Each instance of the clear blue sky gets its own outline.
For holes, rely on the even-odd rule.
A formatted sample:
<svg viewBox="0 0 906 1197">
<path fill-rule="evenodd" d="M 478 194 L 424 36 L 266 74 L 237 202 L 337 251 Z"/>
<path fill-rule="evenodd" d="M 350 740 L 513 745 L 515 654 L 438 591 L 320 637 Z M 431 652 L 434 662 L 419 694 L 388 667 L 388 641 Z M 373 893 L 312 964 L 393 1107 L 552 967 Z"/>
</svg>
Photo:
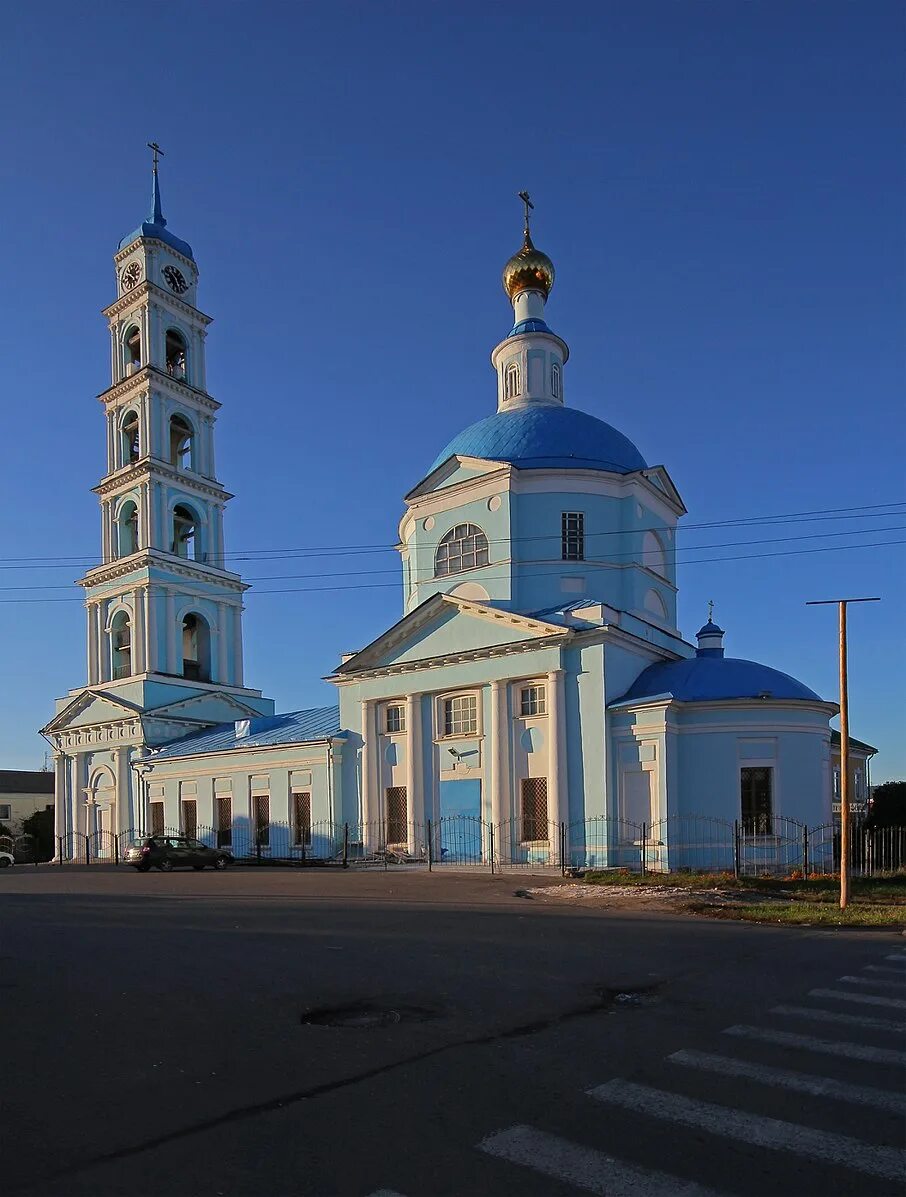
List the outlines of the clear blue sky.
<svg viewBox="0 0 906 1197">
<path fill-rule="evenodd" d="M 109 338 L 99 309 L 115 297 L 111 253 L 147 211 L 150 139 L 163 144 L 163 206 L 172 230 L 192 243 L 201 268 L 201 305 L 216 318 L 208 343 L 208 385 L 223 406 L 218 427 L 218 474 L 236 497 L 228 512 L 227 550 L 392 545 L 404 495 L 455 431 L 495 409 L 489 351 L 510 325 L 498 272 L 520 241 L 519 188 L 536 198 L 536 240 L 558 267 L 548 317 L 573 349 L 565 383 L 569 402 L 613 423 L 670 472 L 690 509 L 689 524 L 906 500 L 903 405 L 904 29 L 900 2 L 642 0 L 587 3 L 209 3 L 163 7 L 38 2 L 6 9 L 0 96 L 0 228 L 4 244 L 2 558 L 93 557 L 100 542 L 94 486 L 103 471 L 104 423 L 95 397 L 109 382 Z M 836 698 L 836 614 L 805 599 L 876 593 L 885 601 L 851 613 L 852 732 L 880 746 L 873 779 L 906 776 L 903 609 L 904 545 L 682 565 L 680 627 L 692 637 L 712 596 L 732 654 L 767 661 Z M 245 617 L 247 678 L 287 710 L 332 700 L 321 676 L 401 614 L 396 554 L 379 552 L 237 563 L 249 577 L 330 573 L 343 576 L 255 582 Z M 0 765 L 39 767 L 45 746 L 35 731 L 51 715 L 53 698 L 85 681 L 84 619 L 77 589 L 0 592 L 3 683 Z M 900 515 L 762 527 L 687 530 L 679 541 L 689 560 L 906 539 L 906 505 Z M 67 586 L 82 565 L 3 568 L 1 586 Z M 693 547 L 831 532 L 821 539 L 693 551 Z M 337 588 L 267 595 L 266 588 Z"/>
</svg>

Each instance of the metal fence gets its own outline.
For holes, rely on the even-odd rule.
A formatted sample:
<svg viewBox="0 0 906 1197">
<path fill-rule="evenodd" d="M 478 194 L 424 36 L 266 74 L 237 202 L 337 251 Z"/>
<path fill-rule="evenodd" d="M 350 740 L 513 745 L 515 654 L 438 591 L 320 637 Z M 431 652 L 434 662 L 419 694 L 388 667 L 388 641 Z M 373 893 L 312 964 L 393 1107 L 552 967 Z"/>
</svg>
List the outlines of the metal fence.
<svg viewBox="0 0 906 1197">
<path fill-rule="evenodd" d="M 72 832 L 55 838 L 54 864 L 125 864 L 128 846 L 151 835 L 188 836 L 210 847 L 228 850 L 237 864 L 360 867 L 481 868 L 496 871 L 578 872 L 593 869 L 623 869 L 651 874 L 688 871 L 745 876 L 824 876 L 840 871 L 840 824 L 810 827 L 788 817 L 759 818 L 758 825 L 701 815 L 680 815 L 649 823 L 636 823 L 603 816 L 565 824 L 521 818 L 492 823 L 478 817 L 454 816 L 418 823 L 396 819 L 357 823 L 318 822 L 297 826 L 283 821 L 257 825 L 246 819 L 223 829 L 210 826 L 133 828 L 118 834 L 102 830 L 88 835 Z M 906 827 L 875 828 L 853 819 L 850 835 L 851 870 L 855 876 L 872 876 L 906 869 Z M 33 837 L 0 837 L 0 848 L 25 861 L 35 858 Z"/>
</svg>

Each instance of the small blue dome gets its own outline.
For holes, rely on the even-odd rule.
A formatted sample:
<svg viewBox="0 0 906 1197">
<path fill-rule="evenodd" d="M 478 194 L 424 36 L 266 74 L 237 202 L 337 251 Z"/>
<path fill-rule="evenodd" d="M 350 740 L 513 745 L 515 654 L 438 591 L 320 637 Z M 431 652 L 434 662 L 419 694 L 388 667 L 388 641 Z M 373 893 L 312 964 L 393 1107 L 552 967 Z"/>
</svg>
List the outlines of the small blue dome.
<svg viewBox="0 0 906 1197">
<path fill-rule="evenodd" d="M 154 238 L 163 242 L 185 257 L 194 261 L 193 251 L 189 244 L 170 233 L 163 224 L 153 223 L 145 220 L 136 230 L 120 240 L 118 248 L 122 249 L 140 237 Z"/>
<path fill-rule="evenodd" d="M 709 620 L 697 633 L 697 637 L 716 635 L 724 635 L 724 630 L 714 623 L 713 620 Z"/>
<path fill-rule="evenodd" d="M 434 470 L 450 457 L 457 454 L 490 460 L 510 462 L 520 468 L 591 469 L 624 474 L 647 468 L 645 460 L 631 441 L 607 423 L 577 409 L 548 405 L 531 405 L 494 414 L 471 425 L 454 437 L 437 457 L 430 469 Z"/>
<path fill-rule="evenodd" d="M 816 693 L 791 676 L 753 661 L 707 655 L 679 661 L 657 663 L 646 668 L 618 702 L 641 700 L 669 694 L 677 700 L 690 702 L 735 699 L 754 699 L 762 697 L 778 700 L 822 701 Z"/>
<path fill-rule="evenodd" d="M 507 339 L 527 333 L 532 332 L 543 332 L 555 335 L 543 319 L 535 317 L 530 317 L 516 323 L 513 328 L 507 335 Z"/>
</svg>

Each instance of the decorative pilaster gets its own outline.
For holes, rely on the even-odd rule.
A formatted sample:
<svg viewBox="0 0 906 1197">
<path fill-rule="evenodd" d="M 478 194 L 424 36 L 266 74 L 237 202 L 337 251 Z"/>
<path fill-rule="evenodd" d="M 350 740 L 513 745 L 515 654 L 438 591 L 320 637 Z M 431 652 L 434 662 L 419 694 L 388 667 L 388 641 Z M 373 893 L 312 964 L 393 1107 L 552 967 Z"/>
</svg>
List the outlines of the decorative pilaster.
<svg viewBox="0 0 906 1197">
<path fill-rule="evenodd" d="M 378 739 L 376 724 L 376 704 L 374 700 L 363 700 L 361 705 L 362 719 L 362 736 L 363 740 L 361 766 L 362 808 L 362 818 L 365 825 L 363 839 L 366 849 L 372 846 L 371 842 L 378 833 L 378 822 L 380 818 L 380 797 L 378 791 L 377 764 Z"/>
<path fill-rule="evenodd" d="M 54 811 L 54 833 L 56 837 L 61 838 L 66 836 L 70 829 L 70 824 L 68 807 L 67 776 L 67 757 L 61 753 L 54 753 L 55 790 Z M 60 851 L 57 845 L 54 853 L 55 859 Z"/>
<path fill-rule="evenodd" d="M 115 814 L 116 818 L 115 831 L 118 834 L 136 827 L 134 816 L 133 805 L 130 781 L 129 754 L 129 747 L 123 746 L 117 748 L 114 753 L 116 792 Z"/>
<path fill-rule="evenodd" d="M 549 709 L 549 820 L 558 825 L 568 817 L 568 797 L 566 779 L 565 710 L 565 669 L 555 669 L 547 674 Z"/>
<path fill-rule="evenodd" d="M 491 683 L 490 730 L 491 761 L 490 767 L 491 822 L 497 827 L 510 817 L 510 740 L 507 716 L 507 682 L 495 679 Z"/>
<path fill-rule="evenodd" d="M 424 833 L 422 829 L 425 823 L 424 774 L 422 758 L 421 694 L 408 694 L 406 700 L 407 769 L 406 775 L 409 825 L 409 851 L 415 854 Z"/>
</svg>

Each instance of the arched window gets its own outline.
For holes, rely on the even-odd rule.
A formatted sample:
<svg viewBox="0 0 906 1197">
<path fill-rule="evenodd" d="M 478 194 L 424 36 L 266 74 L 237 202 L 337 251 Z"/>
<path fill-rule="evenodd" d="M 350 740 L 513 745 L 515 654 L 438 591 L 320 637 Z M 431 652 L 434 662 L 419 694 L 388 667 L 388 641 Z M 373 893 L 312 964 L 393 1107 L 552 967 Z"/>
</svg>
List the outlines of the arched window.
<svg viewBox="0 0 906 1197">
<path fill-rule="evenodd" d="M 551 369 L 551 393 L 554 398 L 561 398 L 561 365 L 557 362 L 553 362 Z"/>
<path fill-rule="evenodd" d="M 480 528 L 471 524 L 460 524 L 451 529 L 439 543 L 435 558 L 435 577 L 441 577 L 485 566 L 489 563 L 488 539 Z"/>
<path fill-rule="evenodd" d="M 182 676 L 188 679 L 206 681 L 210 680 L 210 630 L 207 621 L 201 616 L 191 612 L 182 619 Z"/>
<path fill-rule="evenodd" d="M 193 468 L 194 435 L 191 427 L 186 419 L 180 415 L 175 415 L 170 418 L 169 426 L 170 440 L 170 462 L 179 469 L 188 470 Z"/>
<path fill-rule="evenodd" d="M 122 418 L 120 427 L 121 433 L 121 465 L 127 465 L 138 460 L 140 455 L 139 424 L 138 412 L 129 409 Z"/>
<path fill-rule="evenodd" d="M 509 400 L 516 397 L 520 392 L 519 366 L 516 362 L 510 362 L 505 369 L 504 384 L 505 399 Z"/>
<path fill-rule="evenodd" d="M 165 347 L 166 359 L 166 371 L 172 376 L 181 380 L 185 380 L 187 375 L 187 359 L 186 342 L 181 333 L 174 329 L 168 329 L 166 333 L 166 343 Z"/>
<path fill-rule="evenodd" d="M 136 326 L 130 326 L 124 337 L 125 359 L 125 372 L 128 376 L 142 368 L 141 340 L 140 329 Z"/>
<path fill-rule="evenodd" d="M 118 557 L 128 556 L 138 551 L 139 546 L 138 531 L 138 509 L 136 503 L 129 499 L 121 506 L 117 519 L 117 541 Z"/>
<path fill-rule="evenodd" d="M 660 620 L 666 620 L 668 616 L 667 608 L 660 594 L 655 589 L 651 589 L 646 592 L 644 603 L 644 607 L 646 611 Z"/>
<path fill-rule="evenodd" d="M 642 565 L 663 577 L 668 577 L 666 556 L 663 545 L 659 537 L 651 530 L 645 532 L 643 540 Z"/>
<path fill-rule="evenodd" d="M 181 558 L 200 560 L 200 552 L 197 519 L 194 513 L 186 506 L 181 504 L 174 507 L 173 518 L 173 531 L 171 551 Z"/>
<path fill-rule="evenodd" d="M 112 621 L 110 634 L 111 640 L 111 654 L 112 676 L 114 680 L 130 676 L 132 672 L 131 655 L 131 632 L 129 616 L 125 611 L 119 611 Z"/>
</svg>

